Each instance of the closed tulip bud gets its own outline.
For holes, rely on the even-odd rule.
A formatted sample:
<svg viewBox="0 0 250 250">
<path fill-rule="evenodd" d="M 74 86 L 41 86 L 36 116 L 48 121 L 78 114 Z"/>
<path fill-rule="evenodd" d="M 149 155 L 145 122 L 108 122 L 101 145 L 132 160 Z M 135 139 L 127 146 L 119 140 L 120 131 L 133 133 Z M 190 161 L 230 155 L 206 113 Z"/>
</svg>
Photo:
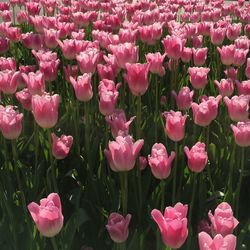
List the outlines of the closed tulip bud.
<svg viewBox="0 0 250 250">
<path fill-rule="evenodd" d="M 249 105 L 250 96 L 242 95 L 238 96 L 233 96 L 230 100 L 228 97 L 224 97 L 224 101 L 227 107 L 229 115 L 231 120 L 236 121 L 244 121 L 248 119 L 248 115 Z"/>
<path fill-rule="evenodd" d="M 165 69 L 163 65 L 164 60 L 165 56 L 166 55 L 162 55 L 158 52 L 156 53 L 149 53 L 146 55 L 146 59 L 150 66 L 149 67 L 149 71 L 152 73 L 159 74 L 157 75 L 161 76 L 165 75 Z"/>
<path fill-rule="evenodd" d="M 186 42 L 179 37 L 173 35 L 171 36 L 167 36 L 163 41 L 165 52 L 168 58 L 172 59 L 177 60 L 181 57 L 182 53 L 185 43 Z"/>
<path fill-rule="evenodd" d="M 188 161 L 188 167 L 189 167 L 191 171 L 198 173 L 202 171 L 205 167 L 207 163 L 208 159 L 208 156 L 206 151 L 205 150 L 205 144 L 200 142 L 197 142 L 191 149 L 190 151 L 189 148 L 185 146 L 184 149 L 184 151 L 187 157 Z"/>
<path fill-rule="evenodd" d="M 217 47 L 217 49 L 220 54 L 220 56 L 222 64 L 229 66 L 230 65 L 234 63 L 234 57 L 235 49 L 235 45 L 229 45 L 225 46 L 222 46 L 222 48 Z"/>
<path fill-rule="evenodd" d="M 203 66 L 201 65 L 205 64 L 207 56 L 208 48 L 202 48 L 194 49 L 193 47 L 193 57 L 195 66 Z"/>
<path fill-rule="evenodd" d="M 59 95 L 56 94 L 52 96 L 46 93 L 45 92 L 42 96 L 36 95 L 32 96 L 32 112 L 36 121 L 40 127 L 44 128 L 51 128 L 55 126 L 57 122 L 58 118 L 58 117 Z"/>
<path fill-rule="evenodd" d="M 15 95 L 17 100 L 22 104 L 23 108 L 27 110 L 31 110 L 31 102 L 32 96 L 27 88 L 26 88 L 21 91 L 17 92 L 16 93 Z"/>
<path fill-rule="evenodd" d="M 176 249 L 180 248 L 185 242 L 187 238 L 188 234 L 187 221 L 187 217 L 186 219 L 188 207 L 189 206 L 178 203 L 173 207 L 166 207 L 163 217 L 162 213 L 158 210 L 156 209 L 152 210 L 151 215 L 156 223 L 158 224 L 161 233 L 162 239 L 165 245 L 171 248 Z"/>
<path fill-rule="evenodd" d="M 121 137 L 123 136 L 117 136 L 115 141 L 113 141 L 109 142 L 109 150 L 105 149 L 104 153 L 107 159 L 112 170 L 116 172 L 128 171 L 134 168 L 136 160 L 137 157 L 144 143 L 144 139 L 137 140 L 134 144 L 131 137 L 129 136 Z"/>
<path fill-rule="evenodd" d="M 236 236 L 230 234 L 224 237 L 220 234 L 218 234 L 212 239 L 210 235 L 205 232 L 201 232 L 198 237 L 199 239 L 199 249 L 202 250 L 212 249 L 215 250 L 222 250 L 220 249 L 227 250 L 235 250 L 236 248 Z"/>
<path fill-rule="evenodd" d="M 207 76 L 210 71 L 210 68 L 196 67 L 189 67 L 188 70 L 188 72 L 190 76 L 190 81 L 193 87 L 193 88 L 198 89 L 202 89 L 207 85 L 208 81 Z"/>
<path fill-rule="evenodd" d="M 22 76 L 25 82 L 30 94 L 33 95 L 37 94 L 40 95 L 45 91 L 45 83 L 44 74 L 43 74 L 39 71 L 35 72 L 37 73 L 31 72 L 27 75 L 23 73 L 22 72 Z"/>
<path fill-rule="evenodd" d="M 0 128 L 3 135 L 6 139 L 12 140 L 18 138 L 21 133 L 22 129 L 22 124 L 23 114 L 21 114 L 17 111 L 15 111 L 13 106 L 8 106 L 4 107 L 0 105 Z"/>
<path fill-rule="evenodd" d="M 250 80 L 245 80 L 247 81 L 242 81 L 241 83 L 238 81 L 236 81 L 236 85 L 238 90 L 238 94 L 241 95 L 249 95 L 250 97 Z"/>
<path fill-rule="evenodd" d="M 36 225 L 38 230 L 43 236 L 48 237 L 53 237 L 59 233 L 63 226 L 63 222 L 64 218 L 62 214 L 62 211 L 60 198 L 58 194 L 56 193 L 52 193 L 46 198 L 44 198 L 40 200 L 40 205 L 34 202 L 32 202 L 28 205 L 28 209 L 32 217 L 32 218 Z"/>
<path fill-rule="evenodd" d="M 232 95 L 234 91 L 234 87 L 233 80 L 229 78 L 230 79 L 221 79 L 221 80 L 219 83 L 216 79 L 214 82 L 218 88 L 219 90 L 220 95 L 225 96 L 230 96 Z"/>
<path fill-rule="evenodd" d="M 115 139 L 118 135 L 123 136 L 127 136 L 129 131 L 129 127 L 132 122 L 135 118 L 135 116 L 132 117 L 127 121 L 125 113 L 123 110 L 115 110 L 113 114 L 110 115 L 105 117 L 106 122 L 110 125 L 112 134 L 112 135 Z"/>
<path fill-rule="evenodd" d="M 164 114 L 166 121 L 166 133 L 169 138 L 174 141 L 177 142 L 183 139 L 185 135 L 185 123 L 187 116 L 188 115 L 184 115 L 184 117 L 181 112 L 175 112 L 171 110 L 170 112 L 164 112 Z"/>
<path fill-rule="evenodd" d="M 250 120 L 243 122 L 239 122 L 238 121 L 237 126 L 231 124 L 231 128 L 233 131 L 236 144 L 242 147 L 249 147 L 250 145 Z"/>
<path fill-rule="evenodd" d="M 91 81 L 91 76 L 93 76 L 89 73 L 88 75 L 87 73 L 77 77 L 77 80 L 75 80 L 71 75 L 69 78 L 72 85 L 74 89 L 76 97 L 79 101 L 86 102 L 88 102 L 93 97 L 93 93 Z"/>
<path fill-rule="evenodd" d="M 155 178 L 160 179 L 160 180 L 165 179 L 169 176 L 171 172 L 172 162 L 174 160 L 175 156 L 175 152 L 171 152 L 170 156 L 168 156 L 168 154 L 164 145 L 160 143 L 155 143 L 152 148 L 151 155 L 148 156 L 148 160 L 152 173 L 153 174 Z"/>
<path fill-rule="evenodd" d="M 175 91 L 172 91 L 172 95 L 174 96 L 178 109 L 183 110 L 188 110 L 191 106 L 194 93 L 194 91 L 189 91 L 191 90 L 187 87 L 182 87 L 177 95 Z"/>
<path fill-rule="evenodd" d="M 127 73 L 124 77 L 128 84 L 129 88 L 133 95 L 137 96 L 140 95 L 144 95 L 147 90 L 149 85 L 148 78 L 148 73 L 150 65 L 151 64 L 142 64 L 138 63 L 134 64 L 127 63 L 126 66 Z"/>
<path fill-rule="evenodd" d="M 54 133 L 51 134 L 52 140 L 52 155 L 57 159 L 62 159 L 66 158 L 69 153 L 71 147 L 73 142 L 73 137 L 71 136 L 62 135 L 61 137 L 57 137 Z"/>
<path fill-rule="evenodd" d="M 208 215 L 211 222 L 212 229 L 212 233 L 213 235 L 220 234 L 224 237 L 227 235 L 231 234 L 234 232 L 233 231 L 238 224 L 239 223 L 237 219 L 233 216 L 233 212 L 231 207 L 228 203 L 224 202 L 223 202 L 219 204 L 215 210 L 214 215 L 209 211 Z"/>
<path fill-rule="evenodd" d="M 109 216 L 108 221 L 108 225 L 107 223 L 106 227 L 112 240 L 117 243 L 121 243 L 126 241 L 128 237 L 129 233 L 128 227 L 131 219 L 131 215 L 129 214 L 127 214 L 125 218 L 121 215 L 117 213 L 111 213 Z"/>
</svg>

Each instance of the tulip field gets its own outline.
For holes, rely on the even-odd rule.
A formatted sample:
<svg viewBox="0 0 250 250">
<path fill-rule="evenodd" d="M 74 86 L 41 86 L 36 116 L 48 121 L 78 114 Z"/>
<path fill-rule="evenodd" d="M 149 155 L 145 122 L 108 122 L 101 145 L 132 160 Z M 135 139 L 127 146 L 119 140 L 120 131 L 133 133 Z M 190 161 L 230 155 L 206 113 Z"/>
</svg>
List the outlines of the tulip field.
<svg viewBox="0 0 250 250">
<path fill-rule="evenodd" d="M 250 5 L 249 1 L 198 0 L 10 0 L 0 1 L 0 250 L 7 250 L 236 250 L 250 249 L 250 123 L 249 114 L 250 92 Z"/>
</svg>

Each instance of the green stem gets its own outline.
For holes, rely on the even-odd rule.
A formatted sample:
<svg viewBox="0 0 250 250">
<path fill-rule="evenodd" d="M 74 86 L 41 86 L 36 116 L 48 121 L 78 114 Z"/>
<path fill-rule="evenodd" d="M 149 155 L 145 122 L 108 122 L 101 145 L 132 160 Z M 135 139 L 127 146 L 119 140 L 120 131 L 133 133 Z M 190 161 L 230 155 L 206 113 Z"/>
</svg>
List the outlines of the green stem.
<svg viewBox="0 0 250 250">
<path fill-rule="evenodd" d="M 140 139 L 141 133 L 141 98 L 140 94 L 137 98 L 137 108 L 136 123 L 136 139 Z"/>
<path fill-rule="evenodd" d="M 161 211 L 165 210 L 164 209 L 165 203 L 165 181 L 163 180 L 162 179 L 160 184 L 161 188 Z"/>
<path fill-rule="evenodd" d="M 173 185 L 172 200 L 172 205 L 176 204 L 175 203 L 176 189 L 176 185 L 177 169 L 178 153 L 178 142 L 175 142 L 175 152 L 176 156 L 175 157 L 174 167 L 173 171 L 174 170 L 173 181 Z"/>
<path fill-rule="evenodd" d="M 191 225 L 192 221 L 192 214 L 195 200 L 196 188 L 197 177 L 196 173 L 191 174 L 193 175 L 192 178 L 193 176 L 192 180 L 193 178 L 193 185 L 191 198 L 191 202 L 189 210 L 189 225 Z"/>
<path fill-rule="evenodd" d="M 89 136 L 89 119 L 88 106 L 88 102 L 85 102 L 84 105 L 84 116 L 85 132 L 85 152 L 88 163 L 89 163 Z"/>
<path fill-rule="evenodd" d="M 244 163 L 245 153 L 245 149 L 246 148 L 242 147 L 241 152 L 241 165 L 240 176 L 236 191 L 236 218 L 238 218 L 239 210 L 239 203 L 240 193 L 243 176 L 244 170 Z"/>
<path fill-rule="evenodd" d="M 155 122 L 154 120 L 155 124 L 155 141 L 157 141 L 157 135 L 158 125 L 157 127 L 158 121 L 158 111 L 159 113 L 158 109 L 159 97 L 158 91 L 159 93 L 159 82 L 157 80 L 157 75 L 155 75 L 155 84 L 154 82 L 155 86 Z"/>
<path fill-rule="evenodd" d="M 53 238 L 52 236 L 51 241 L 53 249 L 54 250 L 58 250 L 57 244 L 54 236 Z"/>
<path fill-rule="evenodd" d="M 125 216 L 127 213 L 127 207 L 128 191 L 128 185 L 127 176 L 127 172 L 120 172 L 120 176 L 121 190 L 121 199 L 123 215 Z"/>
</svg>

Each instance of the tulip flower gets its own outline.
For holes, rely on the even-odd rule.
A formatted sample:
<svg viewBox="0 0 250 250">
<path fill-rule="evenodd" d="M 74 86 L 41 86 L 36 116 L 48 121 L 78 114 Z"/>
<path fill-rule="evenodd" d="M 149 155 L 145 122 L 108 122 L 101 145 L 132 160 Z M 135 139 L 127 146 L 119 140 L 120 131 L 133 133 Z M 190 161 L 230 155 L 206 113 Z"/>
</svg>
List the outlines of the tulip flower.
<svg viewBox="0 0 250 250">
<path fill-rule="evenodd" d="M 27 110 L 31 110 L 31 102 L 32 96 L 27 88 L 26 88 L 21 91 L 17 92 L 16 93 L 15 95 L 17 100 L 22 104 L 23 108 Z"/>
<path fill-rule="evenodd" d="M 210 70 L 210 68 L 196 67 L 189 67 L 188 70 L 188 72 L 190 76 L 190 81 L 193 87 L 193 88 L 197 89 L 201 89 L 205 87 L 207 85 L 208 81 L 207 76 Z"/>
<path fill-rule="evenodd" d="M 161 76 L 165 75 L 165 67 L 164 69 L 163 64 L 165 56 L 166 55 L 161 55 L 158 51 L 157 53 L 149 53 L 146 55 L 146 59 L 150 66 L 149 67 L 149 71 L 152 73 L 159 74 L 157 75 Z"/>
<path fill-rule="evenodd" d="M 178 109 L 183 110 L 187 110 L 191 107 L 193 95 L 194 95 L 194 91 L 189 91 L 191 90 L 187 87 L 182 87 L 177 95 L 175 91 L 172 91 L 172 95 L 174 96 Z"/>
<path fill-rule="evenodd" d="M 238 122 L 236 126 L 231 124 L 231 128 L 233 131 L 236 144 L 242 147 L 249 147 L 250 145 L 250 121 L 248 120 L 249 121 L 239 122 Z"/>
<path fill-rule="evenodd" d="M 168 57 L 168 58 L 172 59 L 177 60 L 181 57 L 185 42 L 185 41 L 180 38 L 176 36 L 172 35 L 173 36 L 167 36 L 163 41 L 165 52 Z"/>
<path fill-rule="evenodd" d="M 216 79 L 214 82 L 218 88 L 219 90 L 220 95 L 224 97 L 225 96 L 231 96 L 233 94 L 234 88 L 233 80 L 229 78 L 227 79 L 221 79 L 221 80 L 219 83 Z"/>
<path fill-rule="evenodd" d="M 54 133 L 51 134 L 52 140 L 52 155 L 57 159 L 64 159 L 68 155 L 73 142 L 73 137 L 71 136 L 61 135 L 61 137 L 57 137 Z"/>
<path fill-rule="evenodd" d="M 236 80 L 236 85 L 238 90 L 238 94 L 241 95 L 243 95 L 250 96 L 250 80 L 242 81 L 240 84 L 240 82 Z"/>
<path fill-rule="evenodd" d="M 208 48 L 200 48 L 194 49 L 193 47 L 193 57 L 195 66 L 203 66 L 201 65 L 205 64 L 207 56 Z"/>
</svg>

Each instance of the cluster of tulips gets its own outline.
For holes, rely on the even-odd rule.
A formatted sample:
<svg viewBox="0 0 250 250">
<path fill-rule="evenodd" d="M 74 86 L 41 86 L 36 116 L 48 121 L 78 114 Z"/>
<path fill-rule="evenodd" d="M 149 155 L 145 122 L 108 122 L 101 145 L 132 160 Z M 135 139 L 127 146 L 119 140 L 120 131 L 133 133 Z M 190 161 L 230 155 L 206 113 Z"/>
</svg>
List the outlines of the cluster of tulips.
<svg viewBox="0 0 250 250">
<path fill-rule="evenodd" d="M 0 3 L 0 128 L 1 132 L 0 169 L 0 200 L 1 222 L 0 226 L 5 236 L 0 241 L 0 249 L 103 249 L 172 249 L 233 250 L 249 247 L 250 220 L 247 207 L 250 201 L 249 177 L 250 153 L 250 125 L 249 114 L 250 92 L 250 5 L 243 0 L 228 3 L 221 0 L 154 0 L 127 1 L 123 0 L 36 0 L 12 0 Z M 40 199 L 40 205 L 34 202 Z"/>
</svg>

